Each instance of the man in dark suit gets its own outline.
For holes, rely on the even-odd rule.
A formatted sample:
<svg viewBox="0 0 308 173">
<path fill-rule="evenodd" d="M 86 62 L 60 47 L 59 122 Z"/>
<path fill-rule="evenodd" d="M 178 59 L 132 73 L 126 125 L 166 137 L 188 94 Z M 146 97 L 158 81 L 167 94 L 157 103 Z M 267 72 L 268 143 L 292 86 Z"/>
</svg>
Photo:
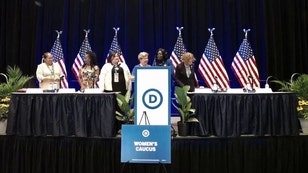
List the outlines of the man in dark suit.
<svg viewBox="0 0 308 173">
<path fill-rule="evenodd" d="M 175 72 L 175 76 L 174 76 L 176 83 L 176 85 L 182 87 L 189 84 L 190 88 L 189 92 L 194 92 L 195 89 L 197 85 L 197 82 L 194 75 L 195 74 L 194 70 L 193 63 L 195 60 L 194 56 L 192 53 L 188 52 L 186 53 L 184 53 L 181 58 L 181 63 L 177 65 Z"/>
</svg>

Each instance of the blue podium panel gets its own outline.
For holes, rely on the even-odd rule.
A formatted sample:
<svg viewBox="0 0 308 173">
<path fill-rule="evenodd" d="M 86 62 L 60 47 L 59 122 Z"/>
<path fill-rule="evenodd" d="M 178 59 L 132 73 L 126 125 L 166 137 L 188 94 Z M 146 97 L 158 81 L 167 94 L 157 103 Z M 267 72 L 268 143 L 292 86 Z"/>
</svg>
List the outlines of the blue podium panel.
<svg viewBox="0 0 308 173">
<path fill-rule="evenodd" d="M 121 153 L 121 162 L 138 163 L 171 163 L 171 140 L 170 125 L 122 125 Z"/>
</svg>

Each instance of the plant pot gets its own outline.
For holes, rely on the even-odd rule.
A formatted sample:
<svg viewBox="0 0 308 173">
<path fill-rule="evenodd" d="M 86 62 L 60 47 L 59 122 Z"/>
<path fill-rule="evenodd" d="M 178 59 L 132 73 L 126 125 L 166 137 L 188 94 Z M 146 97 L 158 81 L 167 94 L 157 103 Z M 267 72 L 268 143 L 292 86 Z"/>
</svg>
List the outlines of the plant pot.
<svg viewBox="0 0 308 173">
<path fill-rule="evenodd" d="M 307 119 L 299 118 L 301 126 L 302 131 L 303 133 L 307 133 L 308 135 L 308 120 Z"/>
<path fill-rule="evenodd" d="M 181 136 L 188 136 L 190 134 L 189 131 L 190 127 L 189 129 L 189 123 L 184 123 L 180 121 L 177 122 L 178 130 L 178 135 Z"/>
<path fill-rule="evenodd" d="M 7 119 L 3 120 L 0 120 L 0 135 L 6 135 L 7 121 Z"/>
</svg>

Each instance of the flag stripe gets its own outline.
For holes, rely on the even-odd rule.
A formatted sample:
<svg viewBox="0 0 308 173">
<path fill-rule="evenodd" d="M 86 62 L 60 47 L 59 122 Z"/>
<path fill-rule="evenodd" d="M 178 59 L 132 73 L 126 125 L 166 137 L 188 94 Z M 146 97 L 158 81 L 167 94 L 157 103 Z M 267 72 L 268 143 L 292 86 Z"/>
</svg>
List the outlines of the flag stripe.
<svg viewBox="0 0 308 173">
<path fill-rule="evenodd" d="M 187 52 L 186 51 L 183 41 L 182 37 L 179 33 L 179 35 L 176 42 L 173 50 L 171 54 L 170 58 L 172 61 L 174 67 L 175 69 L 177 65 L 181 63 L 180 59 L 183 54 Z"/>
<path fill-rule="evenodd" d="M 76 79 L 79 81 L 78 79 L 79 77 L 79 72 L 83 65 L 84 64 L 85 54 L 88 51 L 92 51 L 91 48 L 90 43 L 89 45 L 88 37 L 86 36 L 82 43 L 82 44 L 79 50 L 78 54 L 77 54 L 72 67 L 71 69 L 74 74 Z"/>
<path fill-rule="evenodd" d="M 176 42 L 173 50 L 170 56 L 170 58 L 172 61 L 172 63 L 175 71 L 177 65 L 181 63 L 181 60 L 180 59 L 183 54 L 186 53 L 185 45 L 184 45 L 182 36 L 181 35 L 180 33 L 179 35 Z M 197 85 L 199 85 L 198 82 L 197 76 L 196 73 L 194 74 Z"/>
<path fill-rule="evenodd" d="M 254 86 L 252 87 L 260 87 L 260 83 L 257 65 L 256 62 L 253 52 L 249 43 L 247 39 L 245 38 L 241 44 L 239 49 L 235 56 L 233 61 L 231 65 L 232 70 L 239 82 L 242 87 L 246 86 L 246 84 L 252 82 Z M 252 77 L 252 81 L 250 81 L 250 77 Z"/>
<path fill-rule="evenodd" d="M 65 75 L 63 76 L 68 76 L 67 75 L 65 63 L 63 59 L 62 58 L 59 62 L 58 60 L 58 63 L 61 69 L 63 74 Z M 68 88 L 68 82 L 66 77 L 61 81 L 61 84 L 62 88 Z"/>
<path fill-rule="evenodd" d="M 225 69 L 223 61 L 219 53 L 218 49 L 214 40 L 213 36 L 210 36 L 204 52 L 201 58 L 200 63 L 198 67 L 198 70 L 204 81 L 209 88 L 211 88 L 214 86 L 215 82 L 219 88 L 222 89 L 226 89 L 230 88 L 230 85 L 229 78 Z"/>
<path fill-rule="evenodd" d="M 115 52 L 119 54 L 120 56 L 119 61 L 123 63 L 125 63 L 125 60 L 121 49 L 118 43 L 117 34 L 115 34 L 112 41 L 109 51 L 106 58 L 105 63 L 107 63 L 107 60 L 109 56 L 109 54 Z"/>
<path fill-rule="evenodd" d="M 50 52 L 53 56 L 54 57 L 53 62 L 59 64 L 61 71 L 63 74 L 64 76 L 62 81 L 61 79 L 61 87 L 64 88 L 68 88 L 67 73 L 65 63 L 63 51 L 60 40 L 60 38 L 57 38 L 54 43 L 52 48 Z"/>
</svg>

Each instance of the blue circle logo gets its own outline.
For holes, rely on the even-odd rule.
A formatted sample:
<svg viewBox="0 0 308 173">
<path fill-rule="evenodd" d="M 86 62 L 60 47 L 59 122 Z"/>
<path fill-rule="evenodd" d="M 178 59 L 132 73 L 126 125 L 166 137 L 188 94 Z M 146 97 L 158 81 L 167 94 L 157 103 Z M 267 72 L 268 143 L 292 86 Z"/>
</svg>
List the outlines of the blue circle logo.
<svg viewBox="0 0 308 173">
<path fill-rule="evenodd" d="M 142 97 L 143 104 L 146 105 L 144 106 L 150 109 L 155 109 L 162 105 L 163 99 L 162 95 L 160 91 L 156 89 L 149 89 L 145 91 Z"/>
<path fill-rule="evenodd" d="M 146 129 L 142 131 L 142 136 L 144 137 L 148 137 L 150 134 L 149 130 Z"/>
</svg>

